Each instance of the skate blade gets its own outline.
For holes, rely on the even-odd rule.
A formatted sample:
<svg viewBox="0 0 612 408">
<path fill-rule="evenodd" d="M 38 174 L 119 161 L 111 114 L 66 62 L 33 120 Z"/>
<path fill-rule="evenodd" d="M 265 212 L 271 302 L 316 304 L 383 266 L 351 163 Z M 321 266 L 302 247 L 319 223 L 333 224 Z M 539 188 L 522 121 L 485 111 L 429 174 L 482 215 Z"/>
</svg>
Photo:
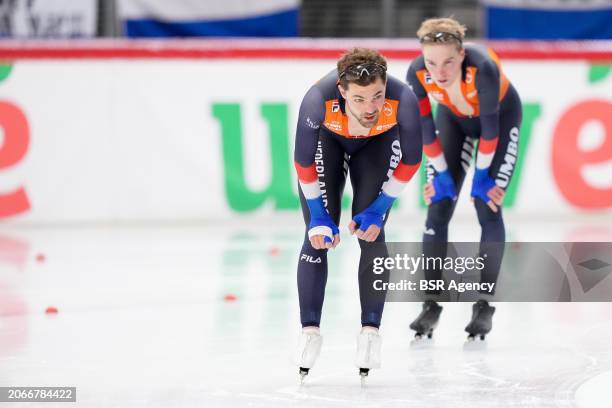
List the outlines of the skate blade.
<svg viewBox="0 0 612 408">
<path fill-rule="evenodd" d="M 431 331 L 427 333 L 417 332 L 414 336 L 414 337 L 410 342 L 410 346 L 415 348 L 422 347 L 427 347 L 433 344 L 435 341 L 433 334 L 433 330 L 429 330 Z"/>
<path fill-rule="evenodd" d="M 305 379 L 309 372 L 309 369 L 300 367 L 299 371 L 300 379 L 300 385 L 303 385 L 305 381 Z"/>
<path fill-rule="evenodd" d="M 474 334 L 470 333 L 467 337 L 467 341 L 473 341 L 480 340 L 482 341 L 486 340 L 487 333 L 483 334 L 477 334 L 479 333 Z"/>
<path fill-rule="evenodd" d="M 369 370 L 371 369 L 365 368 L 360 368 L 359 371 L 361 386 L 361 387 L 365 387 L 366 383 L 366 379 L 369 374 Z"/>
<path fill-rule="evenodd" d="M 426 332 L 416 331 L 415 336 L 414 334 L 414 339 L 419 340 L 424 338 L 425 337 L 429 338 L 427 339 L 432 339 L 434 331 L 435 328 L 433 328 Z"/>
</svg>

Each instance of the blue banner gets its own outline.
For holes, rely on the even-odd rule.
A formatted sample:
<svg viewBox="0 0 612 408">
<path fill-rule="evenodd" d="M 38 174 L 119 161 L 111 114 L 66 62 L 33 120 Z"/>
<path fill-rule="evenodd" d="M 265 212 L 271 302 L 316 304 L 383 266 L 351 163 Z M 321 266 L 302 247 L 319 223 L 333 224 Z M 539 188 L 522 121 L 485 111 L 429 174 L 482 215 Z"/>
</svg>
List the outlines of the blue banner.
<svg viewBox="0 0 612 408">
<path fill-rule="evenodd" d="M 119 0 L 119 10 L 125 35 L 129 37 L 288 37 L 298 36 L 298 16 L 299 0 L 261 0 L 257 1 L 229 0 L 218 2 L 187 0 L 164 1 L 158 0 Z"/>
<path fill-rule="evenodd" d="M 579 2 L 531 1 L 508 2 L 486 1 L 484 6 L 485 26 L 485 37 L 493 39 L 530 39 L 553 40 L 557 39 L 572 40 L 595 39 L 612 39 L 612 6 L 610 2 L 594 1 Z"/>
</svg>

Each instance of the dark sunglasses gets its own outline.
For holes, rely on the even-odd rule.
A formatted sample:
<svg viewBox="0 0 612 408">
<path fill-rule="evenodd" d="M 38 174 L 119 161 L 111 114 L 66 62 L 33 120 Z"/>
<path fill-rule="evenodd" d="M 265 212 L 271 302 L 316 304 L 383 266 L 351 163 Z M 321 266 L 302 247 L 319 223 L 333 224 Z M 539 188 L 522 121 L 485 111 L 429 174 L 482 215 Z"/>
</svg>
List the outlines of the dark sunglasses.
<svg viewBox="0 0 612 408">
<path fill-rule="evenodd" d="M 420 43 L 445 43 L 450 41 L 455 40 L 462 44 L 462 40 L 458 35 L 448 32 L 437 32 L 431 33 L 425 35 L 420 38 Z"/>
<path fill-rule="evenodd" d="M 344 78 L 348 80 L 355 80 L 364 77 L 368 77 L 376 75 L 383 75 L 386 71 L 386 67 L 380 64 L 376 63 L 365 63 L 363 64 L 353 65 L 348 67 L 342 72 L 339 74 L 339 78 Z"/>
</svg>

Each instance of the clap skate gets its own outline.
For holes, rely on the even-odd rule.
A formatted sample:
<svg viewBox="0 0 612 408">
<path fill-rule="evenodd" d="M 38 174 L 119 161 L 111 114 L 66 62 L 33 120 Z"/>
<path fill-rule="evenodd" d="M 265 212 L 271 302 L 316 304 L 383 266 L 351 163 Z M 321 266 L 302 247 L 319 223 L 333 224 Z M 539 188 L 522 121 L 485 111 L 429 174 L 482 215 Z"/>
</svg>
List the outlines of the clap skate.
<svg viewBox="0 0 612 408">
<path fill-rule="evenodd" d="M 362 328 L 361 332 L 357 337 L 357 346 L 356 365 L 359 369 L 359 374 L 361 378 L 362 387 L 365 384 L 365 377 L 368 376 L 370 369 L 380 368 L 381 364 L 381 339 L 377 328 L 367 326 Z"/>
<path fill-rule="evenodd" d="M 319 355 L 322 344 L 322 337 L 320 334 L 319 327 L 311 327 L 303 328 L 298 344 L 296 362 L 299 367 L 300 382 L 303 383 L 305 376 L 308 375 L 309 371 L 314 365 Z"/>
<path fill-rule="evenodd" d="M 478 300 L 473 306 L 473 314 L 470 323 L 466 326 L 465 331 L 468 332 L 468 341 L 473 341 L 478 336 L 481 340 L 485 340 L 486 335 L 492 330 L 492 317 L 495 311 L 495 307 L 489 305 L 487 301 L 483 300 Z"/>
<path fill-rule="evenodd" d="M 434 329 L 436 328 L 443 307 L 439 305 L 433 300 L 428 300 L 423 303 L 422 311 L 419 315 L 410 325 L 410 329 L 415 330 L 415 339 L 421 339 L 425 333 L 430 340 L 432 338 Z"/>
</svg>

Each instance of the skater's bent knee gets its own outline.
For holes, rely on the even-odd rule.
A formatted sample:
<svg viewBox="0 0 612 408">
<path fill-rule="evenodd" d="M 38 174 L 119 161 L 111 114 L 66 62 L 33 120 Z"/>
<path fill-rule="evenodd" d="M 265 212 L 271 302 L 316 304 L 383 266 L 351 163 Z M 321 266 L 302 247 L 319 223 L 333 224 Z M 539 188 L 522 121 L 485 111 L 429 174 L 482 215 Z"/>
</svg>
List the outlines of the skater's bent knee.
<svg viewBox="0 0 612 408">
<path fill-rule="evenodd" d="M 474 204 L 479 222 L 481 225 L 488 222 L 494 222 L 503 221 L 501 209 L 496 212 L 492 211 L 490 207 L 485 203 L 481 201 L 483 200 L 475 199 Z"/>
<path fill-rule="evenodd" d="M 438 202 L 430 205 L 428 210 L 427 217 L 427 225 L 448 225 L 452 217 L 453 212 L 454 208 L 454 203 L 450 200 L 442 200 Z"/>
</svg>

